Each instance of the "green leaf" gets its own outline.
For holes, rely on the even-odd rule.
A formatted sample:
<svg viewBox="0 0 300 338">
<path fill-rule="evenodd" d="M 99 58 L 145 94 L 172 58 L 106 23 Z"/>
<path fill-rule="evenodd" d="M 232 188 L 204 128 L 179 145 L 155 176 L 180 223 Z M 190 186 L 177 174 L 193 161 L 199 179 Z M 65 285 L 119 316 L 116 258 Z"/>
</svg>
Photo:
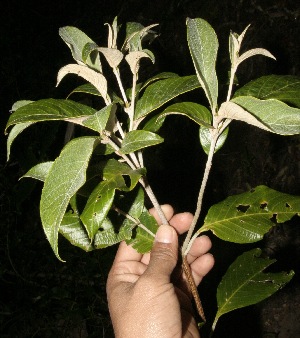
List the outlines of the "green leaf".
<svg viewBox="0 0 300 338">
<path fill-rule="evenodd" d="M 233 98 L 240 96 L 252 96 L 262 100 L 274 99 L 282 101 L 286 103 L 294 106 L 300 108 L 300 78 L 296 76 L 286 75 L 271 75 L 267 76 L 264 76 L 248 83 L 244 86 L 236 91 Z"/>
<path fill-rule="evenodd" d="M 159 80 L 161 80 L 175 77 L 179 77 L 179 75 L 175 73 L 171 72 L 162 72 L 152 77 L 146 81 L 142 84 L 139 90 L 140 91 L 147 87 L 149 84 Z"/>
<path fill-rule="evenodd" d="M 81 124 L 83 118 L 91 115 L 95 114 L 96 110 L 90 107 L 70 100 L 56 99 L 44 99 L 29 104 L 18 109 L 13 113 L 11 115 L 6 125 L 6 129 L 12 125 L 16 124 L 32 122 L 38 122 L 52 120 L 63 120 Z"/>
<path fill-rule="evenodd" d="M 145 208 L 144 210 L 140 216 L 139 219 L 140 223 L 145 227 L 138 226 L 135 236 L 130 240 L 126 242 L 131 245 L 134 249 L 143 254 L 148 252 L 151 251 L 153 244 L 154 238 L 158 228 L 158 225 L 154 217 L 150 215 L 148 211 Z"/>
<path fill-rule="evenodd" d="M 218 81 L 216 73 L 216 62 L 218 47 L 218 40 L 215 32 L 211 26 L 204 20 L 199 18 L 193 19 L 187 18 L 187 38 L 190 51 L 198 78 L 199 81 L 204 90 L 209 102 L 213 114 L 216 111 L 218 95 Z"/>
<path fill-rule="evenodd" d="M 54 162 L 50 161 L 48 162 L 46 162 L 40 163 L 31 168 L 28 172 L 21 177 L 22 178 L 33 178 L 41 181 L 44 182 L 49 173 L 52 166 Z"/>
<path fill-rule="evenodd" d="M 264 125 L 271 131 L 278 134 L 283 135 L 292 135 L 300 133 L 300 109 L 296 108 L 293 108 L 282 102 L 274 99 L 264 100 L 260 100 L 256 98 L 249 96 L 240 96 L 230 100 L 237 104 L 247 111 L 253 115 Z M 235 118 L 239 120 L 239 115 L 235 113 Z M 248 119 L 245 119 L 245 122 L 248 122 Z"/>
<path fill-rule="evenodd" d="M 69 47 L 72 53 L 73 58 L 79 63 L 86 63 L 90 67 L 101 72 L 102 71 L 99 54 L 95 51 L 88 56 L 86 60 L 83 60 L 82 53 L 84 48 L 87 43 L 94 43 L 94 41 L 90 39 L 87 35 L 77 28 L 71 26 L 67 26 L 59 29 L 59 34 L 63 40 Z"/>
<path fill-rule="evenodd" d="M 94 243 L 94 244 L 97 249 L 104 248 L 111 246 L 120 242 L 124 240 L 128 240 L 131 238 L 132 232 L 132 225 L 128 223 L 122 227 L 118 233 L 116 233 L 113 227 L 110 228 L 106 230 L 98 231 L 95 236 Z"/>
<path fill-rule="evenodd" d="M 103 180 L 92 192 L 80 217 L 87 230 L 90 239 L 92 239 L 95 235 L 105 219 L 112 205 L 114 198 L 116 189 L 124 191 L 129 191 L 133 189 L 142 175 L 144 174 L 144 170 L 132 170 L 127 164 L 119 162 L 111 158 L 105 165 L 103 171 Z M 124 176 L 128 176 L 130 179 L 130 183 L 124 180 Z"/>
<path fill-rule="evenodd" d="M 43 227 L 47 238 L 57 258 L 61 260 L 61 259 L 58 253 L 58 234 L 59 228 L 67 207 L 71 198 L 85 182 L 86 178 L 86 170 L 95 145 L 99 142 L 99 139 L 95 137 L 82 137 L 71 140 L 63 149 L 59 157 L 54 162 L 46 178 L 42 192 L 40 204 L 40 213 Z"/>
<path fill-rule="evenodd" d="M 270 296 L 290 281 L 294 274 L 293 270 L 289 273 L 283 272 L 276 273 L 264 272 L 267 267 L 272 264 L 275 260 L 266 259 L 260 257 L 261 251 L 260 249 L 253 249 L 253 250 L 246 252 L 237 258 L 227 271 L 218 287 L 217 296 L 218 310 L 213 325 L 213 331 L 218 320 L 222 315 L 238 308 L 240 308 L 257 303 Z"/>
<path fill-rule="evenodd" d="M 90 83 L 86 83 L 84 84 L 79 86 L 72 91 L 68 96 L 68 99 L 72 94 L 79 93 L 83 93 L 92 95 L 101 97 L 101 95 L 98 90 L 97 90 L 95 86 L 94 86 Z"/>
<path fill-rule="evenodd" d="M 124 138 L 120 150 L 121 153 L 126 154 L 131 153 L 144 148 L 147 147 L 158 144 L 163 142 L 163 138 L 156 134 L 148 131 L 142 130 L 134 130 L 132 131 L 127 133 Z"/>
<path fill-rule="evenodd" d="M 184 115 L 191 119 L 198 124 L 204 126 L 208 128 L 212 128 L 210 123 L 211 121 L 211 114 L 207 108 L 199 104 L 192 102 L 183 102 L 177 103 L 172 105 L 168 107 L 162 112 L 158 114 L 153 117 L 147 122 L 143 128 L 143 130 L 147 130 L 153 132 L 157 132 L 161 127 L 165 119 L 169 115 Z"/>
<path fill-rule="evenodd" d="M 249 243 L 258 241 L 262 239 L 264 234 L 269 231 L 270 227 L 274 224 L 271 220 L 275 217 L 278 224 L 290 219 L 295 215 L 300 213 L 300 197 L 286 194 L 278 192 L 265 186 L 261 185 L 248 192 L 228 197 L 223 201 L 212 206 L 209 210 L 204 222 L 204 226 L 197 232 L 199 233 L 210 230 L 218 237 L 224 240 L 237 243 Z"/>
<path fill-rule="evenodd" d="M 132 235 L 132 230 L 138 225 L 127 218 L 125 219 L 117 232 L 115 221 L 113 224 L 106 219 L 105 230 L 100 230 L 96 233 L 94 243 L 97 248 L 103 248 L 118 243 L 123 240 L 129 240 Z M 139 218 L 144 208 L 144 194 L 143 190 L 140 186 L 138 189 L 128 193 L 124 197 L 123 195 L 119 196 L 119 200 L 115 202 L 116 206 L 123 211 L 135 219 Z"/>
<path fill-rule="evenodd" d="M 187 76 L 183 77 L 173 77 L 166 79 L 157 81 L 147 87 L 142 97 L 138 101 L 136 106 L 135 115 L 135 120 L 140 119 L 169 101 L 174 98 L 182 94 L 190 91 L 200 87 L 199 83 L 196 76 Z"/>
<path fill-rule="evenodd" d="M 200 127 L 199 132 L 199 136 L 201 145 L 205 153 L 208 155 L 209 153 L 210 148 L 211 144 L 211 136 L 210 129 L 209 129 L 205 127 Z M 228 126 L 219 137 L 217 141 L 215 149 L 215 153 L 220 149 L 222 148 L 227 138 L 229 129 Z"/>
<path fill-rule="evenodd" d="M 7 141 L 7 161 L 9 160 L 10 156 L 10 150 L 13 142 L 19 134 L 25 130 L 25 129 L 33 124 L 33 122 L 27 122 L 25 123 L 21 123 L 17 125 L 14 126 L 9 133 L 9 135 Z"/>
<path fill-rule="evenodd" d="M 104 129 L 113 129 L 111 128 L 106 128 L 109 120 L 111 116 L 113 121 L 114 120 L 116 108 L 116 104 L 110 104 L 112 105 L 107 106 L 100 110 L 90 117 L 89 117 L 83 121 L 83 125 L 91 129 L 100 133 L 101 134 Z"/>
<path fill-rule="evenodd" d="M 91 251 L 95 248 L 94 247 L 89 239 L 85 229 L 80 221 L 80 219 L 77 213 L 74 213 L 70 211 L 65 214 L 59 227 L 59 233 L 65 237 L 71 244 L 80 248 L 87 252 Z"/>
</svg>

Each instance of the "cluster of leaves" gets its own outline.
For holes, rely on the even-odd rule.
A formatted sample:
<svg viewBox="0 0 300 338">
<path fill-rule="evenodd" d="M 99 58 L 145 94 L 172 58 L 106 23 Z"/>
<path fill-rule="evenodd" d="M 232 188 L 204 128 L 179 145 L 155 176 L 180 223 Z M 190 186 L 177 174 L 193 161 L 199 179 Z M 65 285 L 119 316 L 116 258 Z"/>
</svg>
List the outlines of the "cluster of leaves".
<svg viewBox="0 0 300 338">
<path fill-rule="evenodd" d="M 187 19 L 187 38 L 196 74 L 181 77 L 173 73 L 162 73 L 144 82 L 137 82 L 141 59 L 146 58 L 154 62 L 154 55 L 142 46 L 143 41 L 154 39 L 153 25 L 145 27 L 137 23 L 127 23 L 125 41 L 119 50 L 117 44 L 119 28 L 116 18 L 109 29 L 107 47 L 100 47 L 76 27 L 65 27 L 60 29 L 60 36 L 69 47 L 76 63 L 65 66 L 58 73 L 58 83 L 69 73 L 78 75 L 89 82 L 73 90 L 70 95 L 79 92 L 97 96 L 104 106 L 100 111 L 69 99 L 61 100 L 47 99 L 34 102 L 20 101 L 14 104 L 7 128 L 13 126 L 8 137 L 8 158 L 13 141 L 24 129 L 37 122 L 52 120 L 61 120 L 83 126 L 90 131 L 89 136 L 78 137 L 67 143 L 54 161 L 38 164 L 23 176 L 44 181 L 40 205 L 41 220 L 45 233 L 56 256 L 61 259 L 58 252 L 58 233 L 62 234 L 73 244 L 87 251 L 112 245 L 125 240 L 142 253 L 150 251 L 157 224 L 144 207 L 144 192 L 146 192 L 164 223 L 165 218 L 146 178 L 146 170 L 143 163 L 142 149 L 164 142 L 158 133 L 166 117 L 172 114 L 183 114 L 200 125 L 200 144 L 208 156 L 194 219 L 182 248 L 183 255 L 186 255 L 195 238 L 204 231 L 211 231 L 223 240 L 238 243 L 250 243 L 259 241 L 274 223 L 284 222 L 300 212 L 300 198 L 282 194 L 263 186 L 257 187 L 250 192 L 228 198 L 210 209 L 201 228 L 193 233 L 201 210 L 203 196 L 215 152 L 223 146 L 232 120 L 239 120 L 267 131 L 282 135 L 300 134 L 300 121 L 299 78 L 291 76 L 265 76 L 249 83 L 232 94 L 236 71 L 242 62 L 256 54 L 274 58 L 266 49 L 256 48 L 240 54 L 242 43 L 248 27 L 240 35 L 231 32 L 229 38 L 229 50 L 231 65 L 228 94 L 225 103 L 218 103 L 218 81 L 216 70 L 218 39 L 212 27 L 203 19 Z M 292 278 L 293 272 L 272 274 L 262 271 L 274 261 L 260 258 L 258 248 L 241 256 L 228 270 L 217 291 L 218 310 L 213 326 L 223 314 L 237 308 L 255 303 L 269 296 Z M 182 102 L 163 107 L 167 103 L 179 95 L 200 87 L 204 90 L 210 109 L 195 102 Z M 127 64 L 132 74 L 132 87 L 124 89 L 121 77 L 121 68 Z M 103 58 L 112 71 L 118 84 L 118 90 L 114 91 L 104 74 Z"/>
</svg>

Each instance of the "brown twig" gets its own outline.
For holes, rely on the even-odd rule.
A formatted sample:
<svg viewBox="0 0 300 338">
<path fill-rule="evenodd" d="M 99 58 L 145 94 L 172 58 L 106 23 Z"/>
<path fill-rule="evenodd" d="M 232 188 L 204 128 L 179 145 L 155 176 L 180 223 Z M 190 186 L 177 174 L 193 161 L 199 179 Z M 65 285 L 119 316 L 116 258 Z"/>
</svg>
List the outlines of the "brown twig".
<svg viewBox="0 0 300 338">
<path fill-rule="evenodd" d="M 202 305 L 197 288 L 194 279 L 192 275 L 191 269 L 187 261 L 187 260 L 186 256 L 183 256 L 182 263 L 182 267 L 184 272 L 191 292 L 196 306 L 197 311 L 203 322 L 206 322 L 206 320 L 204 312 Z"/>
</svg>

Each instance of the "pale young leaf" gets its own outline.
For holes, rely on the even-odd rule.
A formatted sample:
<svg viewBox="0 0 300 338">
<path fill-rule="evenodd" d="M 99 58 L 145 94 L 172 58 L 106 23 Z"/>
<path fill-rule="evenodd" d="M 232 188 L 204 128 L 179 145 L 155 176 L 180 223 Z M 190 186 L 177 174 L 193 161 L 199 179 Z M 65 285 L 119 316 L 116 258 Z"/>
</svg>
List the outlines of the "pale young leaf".
<svg viewBox="0 0 300 338">
<path fill-rule="evenodd" d="M 231 119 L 236 120 L 242 121 L 262 129 L 267 131 L 271 131 L 272 130 L 258 120 L 255 116 L 251 114 L 236 103 L 229 101 L 226 102 L 222 103 L 218 112 L 218 116 Z"/>
<path fill-rule="evenodd" d="M 119 49 L 113 48 L 109 48 L 99 47 L 98 49 L 104 56 L 111 68 L 117 68 L 121 62 L 123 58 L 123 53 L 118 50 Z"/>
<path fill-rule="evenodd" d="M 276 60 L 276 59 L 270 52 L 265 49 L 261 48 L 256 48 L 249 50 L 244 53 L 238 58 L 237 62 L 237 66 L 241 64 L 242 62 L 250 57 L 257 55 L 261 55 L 272 58 L 272 59 Z"/>
<path fill-rule="evenodd" d="M 139 69 L 139 65 L 140 59 L 145 57 L 151 59 L 151 58 L 146 52 L 142 51 L 134 51 L 127 54 L 125 58 L 130 67 L 131 71 L 133 74 L 137 74 Z"/>
<path fill-rule="evenodd" d="M 70 64 L 61 68 L 58 73 L 57 78 L 57 87 L 65 75 L 70 74 L 75 74 L 83 78 L 87 81 L 89 82 L 96 87 L 99 92 L 103 98 L 107 98 L 107 82 L 105 77 L 101 74 L 85 66 L 76 64 Z"/>
</svg>

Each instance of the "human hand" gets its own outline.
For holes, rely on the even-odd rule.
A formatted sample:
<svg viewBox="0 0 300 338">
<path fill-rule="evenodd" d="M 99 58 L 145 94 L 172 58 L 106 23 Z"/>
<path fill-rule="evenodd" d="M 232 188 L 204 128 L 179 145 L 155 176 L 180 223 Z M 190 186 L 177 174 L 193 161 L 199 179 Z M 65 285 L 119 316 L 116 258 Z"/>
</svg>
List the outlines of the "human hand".
<svg viewBox="0 0 300 338">
<path fill-rule="evenodd" d="M 191 296 L 180 266 L 176 266 L 178 259 L 178 235 L 187 231 L 193 217 L 191 213 L 182 213 L 174 215 L 173 207 L 163 204 L 162 208 L 171 226 L 162 225 L 157 232 L 154 244 L 151 253 L 141 255 L 123 241 L 120 245 L 108 277 L 107 288 L 108 304 L 116 338 L 161 338 L 178 337 L 193 338 L 200 337 L 196 322 L 193 316 L 193 311 L 191 301 Z M 196 285 L 200 283 L 202 279 L 211 269 L 214 263 L 213 256 L 207 252 L 211 247 L 211 240 L 206 236 L 201 236 L 195 240 L 187 256 L 187 260 L 190 265 Z M 158 220 L 158 216 L 152 208 L 149 212 Z"/>
</svg>

